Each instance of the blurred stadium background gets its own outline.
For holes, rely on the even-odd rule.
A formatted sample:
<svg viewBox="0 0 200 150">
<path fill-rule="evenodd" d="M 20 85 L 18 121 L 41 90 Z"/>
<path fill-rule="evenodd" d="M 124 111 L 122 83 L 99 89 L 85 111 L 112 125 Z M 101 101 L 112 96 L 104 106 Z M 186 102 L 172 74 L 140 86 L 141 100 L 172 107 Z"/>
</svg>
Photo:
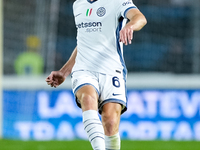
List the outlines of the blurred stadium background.
<svg viewBox="0 0 200 150">
<path fill-rule="evenodd" d="M 76 29 L 74 23 L 72 8 L 73 0 L 0 0 L 0 109 L 0 138 L 0 149 L 5 150 L 17 149 L 26 150 L 34 149 L 36 150 L 55 149 L 59 150 L 66 149 L 91 149 L 90 144 L 85 140 L 86 136 L 82 128 L 81 117 L 81 111 L 76 106 L 72 92 L 70 78 L 62 85 L 58 89 L 53 89 L 47 86 L 45 82 L 46 76 L 53 70 L 58 70 L 68 59 L 76 44 Z M 194 150 L 199 149 L 200 145 L 200 29 L 200 0 L 134 0 L 133 1 L 147 18 L 148 24 L 139 32 L 134 32 L 134 40 L 133 44 L 125 47 L 124 52 L 125 61 L 129 72 L 127 81 L 128 95 L 128 110 L 121 118 L 120 132 L 122 139 L 122 150 L 141 150 L 146 149 L 151 150 Z M 79 148 L 78 145 L 84 145 Z"/>
</svg>

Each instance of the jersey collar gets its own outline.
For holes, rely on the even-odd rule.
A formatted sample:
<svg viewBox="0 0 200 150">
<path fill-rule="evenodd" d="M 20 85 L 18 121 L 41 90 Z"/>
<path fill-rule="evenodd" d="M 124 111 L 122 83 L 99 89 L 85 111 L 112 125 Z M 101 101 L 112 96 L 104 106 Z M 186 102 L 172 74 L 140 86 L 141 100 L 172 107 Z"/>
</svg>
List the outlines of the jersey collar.
<svg viewBox="0 0 200 150">
<path fill-rule="evenodd" d="M 98 0 L 92 0 L 94 1 L 88 0 L 87 1 L 92 4 L 93 3 L 97 1 Z"/>
</svg>

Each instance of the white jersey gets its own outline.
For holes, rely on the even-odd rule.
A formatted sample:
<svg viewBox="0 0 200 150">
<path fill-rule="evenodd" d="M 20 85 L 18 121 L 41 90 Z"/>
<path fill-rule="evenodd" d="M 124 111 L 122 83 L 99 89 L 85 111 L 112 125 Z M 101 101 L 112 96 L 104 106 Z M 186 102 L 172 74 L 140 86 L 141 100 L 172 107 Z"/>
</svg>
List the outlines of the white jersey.
<svg viewBox="0 0 200 150">
<path fill-rule="evenodd" d="M 121 73 L 125 78 L 127 73 L 127 72 L 123 56 L 123 44 L 119 42 L 119 32 L 127 22 L 126 15 L 128 10 L 136 7 L 131 0 L 93 0 L 93 3 L 89 0 L 75 0 L 73 7 L 73 11 L 75 19 L 75 23 L 77 28 L 77 52 L 76 61 L 74 66 L 72 72 L 79 70 L 86 70 L 113 75 Z"/>
</svg>

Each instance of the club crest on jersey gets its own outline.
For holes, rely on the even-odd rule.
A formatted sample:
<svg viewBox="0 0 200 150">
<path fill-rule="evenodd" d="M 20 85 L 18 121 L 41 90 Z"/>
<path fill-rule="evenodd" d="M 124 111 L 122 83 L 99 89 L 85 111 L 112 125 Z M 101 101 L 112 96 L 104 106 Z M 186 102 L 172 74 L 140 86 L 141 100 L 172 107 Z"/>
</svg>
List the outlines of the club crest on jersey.
<svg viewBox="0 0 200 150">
<path fill-rule="evenodd" d="M 99 7 L 101 8 L 98 8 L 97 12 L 96 12 L 99 17 L 103 17 L 106 13 L 106 9 L 103 7 Z"/>
</svg>

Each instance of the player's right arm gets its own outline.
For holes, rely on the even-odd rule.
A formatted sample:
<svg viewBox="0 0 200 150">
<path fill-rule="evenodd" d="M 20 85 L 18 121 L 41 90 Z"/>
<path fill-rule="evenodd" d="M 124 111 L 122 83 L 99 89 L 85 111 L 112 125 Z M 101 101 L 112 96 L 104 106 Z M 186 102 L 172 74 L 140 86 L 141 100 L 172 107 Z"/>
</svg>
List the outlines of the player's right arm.
<svg viewBox="0 0 200 150">
<path fill-rule="evenodd" d="M 51 86 L 52 87 L 56 87 L 63 83 L 66 78 L 69 74 L 71 74 L 72 69 L 75 63 L 75 61 L 77 53 L 77 46 L 72 53 L 69 59 L 59 71 L 52 71 L 51 73 L 46 79 L 47 84 Z"/>
<path fill-rule="evenodd" d="M 72 53 L 69 59 L 60 70 L 60 71 L 64 74 L 65 78 L 70 74 L 71 74 L 72 69 L 75 63 L 75 61 L 77 53 L 77 46 Z"/>
</svg>

